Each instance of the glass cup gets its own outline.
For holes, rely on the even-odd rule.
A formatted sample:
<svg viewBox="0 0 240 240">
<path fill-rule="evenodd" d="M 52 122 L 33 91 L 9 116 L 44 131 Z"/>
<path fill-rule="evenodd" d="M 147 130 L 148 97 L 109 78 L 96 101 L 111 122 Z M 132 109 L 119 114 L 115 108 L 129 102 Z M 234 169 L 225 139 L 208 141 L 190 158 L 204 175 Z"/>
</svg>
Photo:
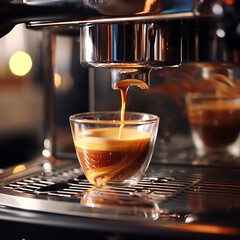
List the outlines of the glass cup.
<svg viewBox="0 0 240 240">
<path fill-rule="evenodd" d="M 70 123 L 76 152 L 81 166 L 87 179 L 88 179 L 90 183 L 98 187 L 102 185 L 128 185 L 137 184 L 146 170 L 150 162 L 152 156 L 157 134 L 159 119 L 157 116 L 151 114 L 127 112 L 125 114 L 125 120 L 121 122 L 119 112 L 90 112 L 77 114 L 70 117 Z"/>
<path fill-rule="evenodd" d="M 229 98 L 225 97 L 218 97 L 213 94 L 204 94 L 197 93 L 193 94 L 188 94 L 186 97 L 187 114 L 191 128 L 192 137 L 198 156 L 214 155 L 238 157 L 239 155 L 240 145 L 239 131 L 240 133 L 240 97 Z"/>
</svg>

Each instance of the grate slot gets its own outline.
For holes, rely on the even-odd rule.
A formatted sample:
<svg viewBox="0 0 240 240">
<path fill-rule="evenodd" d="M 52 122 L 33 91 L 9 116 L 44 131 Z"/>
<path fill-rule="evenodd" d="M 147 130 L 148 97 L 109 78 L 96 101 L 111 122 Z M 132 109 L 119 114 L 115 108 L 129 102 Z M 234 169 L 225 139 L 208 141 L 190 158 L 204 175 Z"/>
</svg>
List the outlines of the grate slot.
<svg viewBox="0 0 240 240">
<path fill-rule="evenodd" d="M 22 187 L 18 189 L 21 190 L 29 192 L 34 191 L 33 189 L 25 188 L 26 187 Z"/>
<path fill-rule="evenodd" d="M 75 189 L 69 188 L 71 189 L 62 189 L 65 191 L 78 192 L 82 192 L 86 190 L 84 189 Z"/>
<path fill-rule="evenodd" d="M 52 182 L 48 181 L 39 181 L 39 183 L 50 185 L 55 183 L 51 181 Z"/>
<path fill-rule="evenodd" d="M 10 184 L 8 186 L 13 188 L 17 188 L 21 185 L 17 184 Z"/>
<path fill-rule="evenodd" d="M 27 185 L 28 188 L 33 189 L 39 189 L 39 186 L 29 185 Z"/>
<path fill-rule="evenodd" d="M 35 181 L 34 185 L 37 186 L 42 187 L 46 187 L 47 185 L 48 184 L 36 183 Z"/>
<path fill-rule="evenodd" d="M 81 190 L 86 190 L 90 188 L 90 186 L 69 186 L 70 189 Z"/>
<path fill-rule="evenodd" d="M 71 192 L 66 189 L 63 189 L 63 191 L 57 191 L 57 193 L 62 194 L 67 194 L 74 195 L 78 193 L 74 192 Z"/>
<path fill-rule="evenodd" d="M 53 196 L 60 197 L 69 198 L 72 196 L 69 194 L 61 194 L 57 192 L 49 192 L 48 195 Z"/>
<path fill-rule="evenodd" d="M 19 182 L 15 182 L 20 185 L 25 185 L 26 183 L 27 182 L 17 181 Z"/>
</svg>

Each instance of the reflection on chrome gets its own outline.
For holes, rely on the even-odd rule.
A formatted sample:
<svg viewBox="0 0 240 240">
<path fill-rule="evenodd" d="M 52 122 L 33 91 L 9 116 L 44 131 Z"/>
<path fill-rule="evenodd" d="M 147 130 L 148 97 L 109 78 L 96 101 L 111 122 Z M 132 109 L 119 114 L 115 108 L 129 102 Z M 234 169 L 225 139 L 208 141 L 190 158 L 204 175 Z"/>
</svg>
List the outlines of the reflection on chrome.
<svg viewBox="0 0 240 240">
<path fill-rule="evenodd" d="M 118 215 L 124 217 L 132 217 L 138 220 L 150 219 L 153 220 L 159 219 L 160 211 L 158 204 L 151 198 L 150 198 L 148 194 L 141 194 L 141 196 L 137 195 L 131 195 L 125 192 L 124 193 L 117 189 L 114 191 L 107 186 L 103 186 L 98 188 L 94 187 L 86 191 L 83 196 L 81 200 L 81 204 L 88 207 L 112 208 L 116 208 L 118 210 Z"/>
<path fill-rule="evenodd" d="M 13 173 L 15 173 L 20 172 L 25 170 L 26 168 L 26 166 L 22 164 L 17 165 L 15 168 L 14 166 Z"/>
</svg>

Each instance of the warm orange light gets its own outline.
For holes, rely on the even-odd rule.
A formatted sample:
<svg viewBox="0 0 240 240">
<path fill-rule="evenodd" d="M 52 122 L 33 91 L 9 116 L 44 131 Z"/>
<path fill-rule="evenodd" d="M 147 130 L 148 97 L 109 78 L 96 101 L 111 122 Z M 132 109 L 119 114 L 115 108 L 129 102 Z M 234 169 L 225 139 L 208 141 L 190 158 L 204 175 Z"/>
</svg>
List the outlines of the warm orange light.
<svg viewBox="0 0 240 240">
<path fill-rule="evenodd" d="M 13 173 L 14 173 L 20 172 L 26 169 L 25 165 L 18 165 L 13 169 Z"/>
<path fill-rule="evenodd" d="M 59 88 L 61 84 L 62 81 L 61 76 L 60 74 L 56 73 L 54 75 L 54 83 L 56 88 Z"/>
<path fill-rule="evenodd" d="M 54 76 L 54 82 L 55 88 L 59 91 L 65 92 L 70 90 L 73 86 L 74 82 L 73 78 L 68 74 L 66 73 L 61 74 L 61 75 L 57 73 L 55 73 Z"/>
<path fill-rule="evenodd" d="M 152 5 L 156 3 L 156 0 L 146 0 L 145 2 L 144 9 L 140 12 L 136 14 L 145 14 L 150 12 L 151 10 Z"/>
<path fill-rule="evenodd" d="M 224 0 L 224 3 L 228 5 L 233 5 L 235 2 L 235 0 Z"/>
<path fill-rule="evenodd" d="M 25 75 L 31 70 L 32 66 L 32 60 L 30 56 L 30 55 L 25 52 L 21 51 L 17 51 L 19 52 L 15 52 L 11 57 L 9 61 L 9 67 L 12 73 L 18 76 L 23 76 Z"/>
</svg>

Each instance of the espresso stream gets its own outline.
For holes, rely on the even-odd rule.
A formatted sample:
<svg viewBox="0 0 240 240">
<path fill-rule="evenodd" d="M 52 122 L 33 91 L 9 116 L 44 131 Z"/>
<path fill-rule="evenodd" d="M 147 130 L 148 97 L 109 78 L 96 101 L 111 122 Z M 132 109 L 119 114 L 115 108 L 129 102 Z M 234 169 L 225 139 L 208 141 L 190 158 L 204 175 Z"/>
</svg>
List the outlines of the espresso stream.
<svg viewBox="0 0 240 240">
<path fill-rule="evenodd" d="M 122 101 L 121 114 L 121 123 L 120 127 L 104 128 L 93 129 L 85 131 L 83 135 L 79 135 L 75 144 L 76 150 L 83 170 L 90 183 L 96 186 L 106 185 L 110 180 L 116 182 L 131 178 L 139 171 L 147 156 L 150 144 L 150 133 L 139 131 L 134 129 L 124 128 L 124 120 L 126 101 L 126 96 L 128 87 L 120 88 Z"/>
</svg>

